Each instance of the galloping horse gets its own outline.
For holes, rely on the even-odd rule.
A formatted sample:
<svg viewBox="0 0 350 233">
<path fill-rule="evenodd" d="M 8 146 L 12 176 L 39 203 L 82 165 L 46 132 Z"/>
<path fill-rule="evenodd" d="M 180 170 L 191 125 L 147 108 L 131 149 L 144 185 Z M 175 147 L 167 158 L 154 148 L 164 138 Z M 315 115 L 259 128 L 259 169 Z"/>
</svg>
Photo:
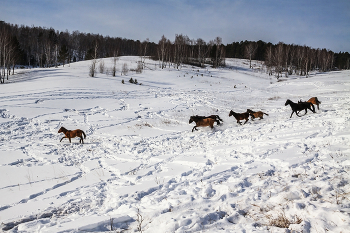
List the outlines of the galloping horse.
<svg viewBox="0 0 350 233">
<path fill-rule="evenodd" d="M 210 118 L 214 119 L 218 126 L 219 125 L 224 121 L 218 116 L 220 115 L 212 115 L 205 117 L 207 116 L 200 116 L 196 115 L 195 117 L 199 119 L 201 118 L 202 119 Z"/>
<path fill-rule="evenodd" d="M 248 119 L 249 121 L 249 114 L 248 112 L 242 113 L 238 113 L 234 112 L 231 110 L 229 114 L 229 117 L 233 115 L 236 119 L 238 124 L 239 123 L 241 125 L 243 124 L 239 121 L 242 120 L 244 120 L 242 119 L 247 120 L 244 123 L 244 124 L 247 123 Z"/>
<path fill-rule="evenodd" d="M 59 133 L 63 132 L 65 136 L 61 138 L 60 143 L 64 138 L 68 138 L 70 143 L 71 143 L 71 138 L 80 137 L 80 141 L 79 142 L 83 144 L 84 144 L 83 138 L 82 135 L 84 136 L 84 139 L 86 139 L 86 135 L 82 130 L 78 129 L 72 131 L 70 130 L 65 129 L 67 128 L 61 127 L 58 132 Z"/>
<path fill-rule="evenodd" d="M 307 101 L 307 102 L 311 103 L 315 105 L 317 105 L 317 109 L 319 110 L 319 104 L 321 104 L 321 103 L 318 99 L 317 97 L 313 97 L 311 98 Z M 298 103 L 302 102 L 303 101 L 298 101 Z"/>
<path fill-rule="evenodd" d="M 247 109 L 247 111 L 250 115 L 251 116 L 251 120 L 255 120 L 253 119 L 260 117 L 258 118 L 263 119 L 263 114 L 264 114 L 268 116 L 268 114 L 261 111 L 259 111 L 255 112 L 249 109 Z"/>
<path fill-rule="evenodd" d="M 206 117 L 195 115 L 197 116 L 191 116 L 189 122 L 189 124 L 193 122 L 197 123 L 195 124 L 197 125 L 193 127 L 192 132 L 195 130 L 198 130 L 197 127 L 202 127 L 209 126 L 213 129 L 214 128 L 213 126 L 216 118 L 214 119 L 210 117 Z"/>
<path fill-rule="evenodd" d="M 292 109 L 292 113 L 290 117 L 290 119 L 295 111 L 296 115 L 300 117 L 298 113 L 303 110 L 305 110 L 305 114 L 307 113 L 307 109 L 309 109 L 314 113 L 315 113 L 315 109 L 313 104 L 308 102 L 303 102 L 295 103 L 288 99 L 287 100 L 284 106 L 290 105 L 290 106 Z"/>
</svg>

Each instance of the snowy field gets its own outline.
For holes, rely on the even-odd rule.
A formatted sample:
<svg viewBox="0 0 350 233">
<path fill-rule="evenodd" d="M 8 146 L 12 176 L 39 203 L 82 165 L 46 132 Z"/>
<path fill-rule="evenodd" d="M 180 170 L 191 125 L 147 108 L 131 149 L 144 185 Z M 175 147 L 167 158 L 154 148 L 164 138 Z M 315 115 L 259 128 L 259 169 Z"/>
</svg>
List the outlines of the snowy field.
<svg viewBox="0 0 350 233">
<path fill-rule="evenodd" d="M 184 232 L 350 232 L 350 71 L 312 73 L 309 78 L 296 76 L 284 77 L 280 82 L 260 70 L 262 64 L 255 62 L 255 69 L 251 70 L 246 60 L 227 59 L 227 67 L 218 69 L 184 66 L 177 70 L 172 67 L 160 70 L 156 61 L 146 59 L 146 68 L 140 75 L 130 70 L 127 76 L 121 76 L 121 67 L 125 62 L 131 70 L 136 68 L 139 57 L 121 57 L 117 63 L 119 71 L 116 78 L 109 74 L 112 67 L 112 58 L 104 59 L 106 71 L 92 78 L 88 76 L 89 60 L 57 68 L 20 70 L 5 84 L 1 86 L 0 101 L 0 216 L 1 230 L 9 232 L 142 232 L 153 233 Z M 291 108 L 284 105 L 287 99 L 294 101 L 306 100 L 316 95 L 322 103 L 316 112 L 290 118 Z M 218 114 L 225 122 L 212 130 L 207 126 L 191 133 L 194 123 L 189 124 L 189 116 Z M 249 120 L 245 125 L 239 125 L 234 118 L 228 116 L 229 111 L 245 112 L 247 108 L 270 114 L 262 119 Z M 85 144 L 80 144 L 76 137 L 70 142 L 57 132 L 62 125 L 71 130 L 79 128 L 86 133 Z M 140 85 L 128 83 L 131 77 L 137 80 Z"/>
</svg>

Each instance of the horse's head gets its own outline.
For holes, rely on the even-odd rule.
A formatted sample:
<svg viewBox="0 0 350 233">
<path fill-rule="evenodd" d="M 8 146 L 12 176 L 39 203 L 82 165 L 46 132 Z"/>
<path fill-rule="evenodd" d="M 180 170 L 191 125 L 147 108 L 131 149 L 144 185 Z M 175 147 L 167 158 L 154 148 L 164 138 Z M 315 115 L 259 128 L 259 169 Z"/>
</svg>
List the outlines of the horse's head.
<svg viewBox="0 0 350 233">
<path fill-rule="evenodd" d="M 291 101 L 288 99 L 287 100 L 285 103 L 285 107 L 286 106 L 289 104 L 290 104 Z"/>
<path fill-rule="evenodd" d="M 233 115 L 235 113 L 231 110 L 229 113 L 229 117 Z"/>
<path fill-rule="evenodd" d="M 61 127 L 58 131 L 58 133 L 62 133 L 60 132 L 68 131 L 63 127 Z"/>
<path fill-rule="evenodd" d="M 248 114 L 249 113 L 253 113 L 253 111 L 249 109 L 247 109 Z"/>
<path fill-rule="evenodd" d="M 191 116 L 189 122 L 190 125 L 194 120 L 194 116 Z"/>
</svg>

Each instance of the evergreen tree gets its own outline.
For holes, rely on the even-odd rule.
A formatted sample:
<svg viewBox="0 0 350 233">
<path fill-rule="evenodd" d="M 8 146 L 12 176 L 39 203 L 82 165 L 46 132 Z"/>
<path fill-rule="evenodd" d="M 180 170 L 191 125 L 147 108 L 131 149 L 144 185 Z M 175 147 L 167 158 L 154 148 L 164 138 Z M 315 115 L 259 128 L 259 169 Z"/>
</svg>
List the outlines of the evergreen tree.
<svg viewBox="0 0 350 233">
<path fill-rule="evenodd" d="M 59 54 L 58 61 L 63 64 L 63 68 L 65 64 L 65 62 L 67 59 L 69 54 L 68 53 L 68 49 L 66 45 L 62 45 L 60 49 Z"/>
<path fill-rule="evenodd" d="M 91 49 L 88 49 L 86 53 L 85 60 L 90 60 L 94 59 L 94 49 L 90 48 Z"/>
</svg>

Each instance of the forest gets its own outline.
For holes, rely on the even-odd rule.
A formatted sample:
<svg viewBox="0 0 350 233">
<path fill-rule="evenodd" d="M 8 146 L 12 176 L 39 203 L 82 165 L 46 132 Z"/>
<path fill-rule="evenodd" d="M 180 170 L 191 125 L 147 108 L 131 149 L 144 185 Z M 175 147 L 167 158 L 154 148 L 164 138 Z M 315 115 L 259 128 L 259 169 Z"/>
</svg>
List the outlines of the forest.
<svg viewBox="0 0 350 233">
<path fill-rule="evenodd" d="M 160 68 L 172 65 L 178 67 L 183 63 L 198 66 L 209 64 L 214 67 L 225 66 L 225 58 L 243 58 L 262 61 L 265 65 L 268 73 L 277 77 L 286 76 L 294 74 L 308 76 L 310 71 L 317 70 L 321 72 L 336 70 L 349 69 L 350 54 L 346 52 L 336 53 L 327 49 L 313 48 L 303 45 L 286 44 L 282 42 L 275 44 L 258 41 L 242 41 L 224 45 L 221 38 L 217 37 L 207 42 L 200 38 L 191 40 L 187 35 L 176 34 L 173 41 L 163 35 L 157 43 L 151 42 L 147 38 L 142 41 L 117 37 L 113 37 L 75 31 L 58 31 L 52 28 L 46 28 L 34 26 L 15 25 L 0 21 L 0 82 L 4 83 L 11 73 L 14 74 L 15 67 L 56 67 L 78 61 L 96 59 L 108 57 L 133 56 L 148 57 L 159 61 Z"/>
</svg>

